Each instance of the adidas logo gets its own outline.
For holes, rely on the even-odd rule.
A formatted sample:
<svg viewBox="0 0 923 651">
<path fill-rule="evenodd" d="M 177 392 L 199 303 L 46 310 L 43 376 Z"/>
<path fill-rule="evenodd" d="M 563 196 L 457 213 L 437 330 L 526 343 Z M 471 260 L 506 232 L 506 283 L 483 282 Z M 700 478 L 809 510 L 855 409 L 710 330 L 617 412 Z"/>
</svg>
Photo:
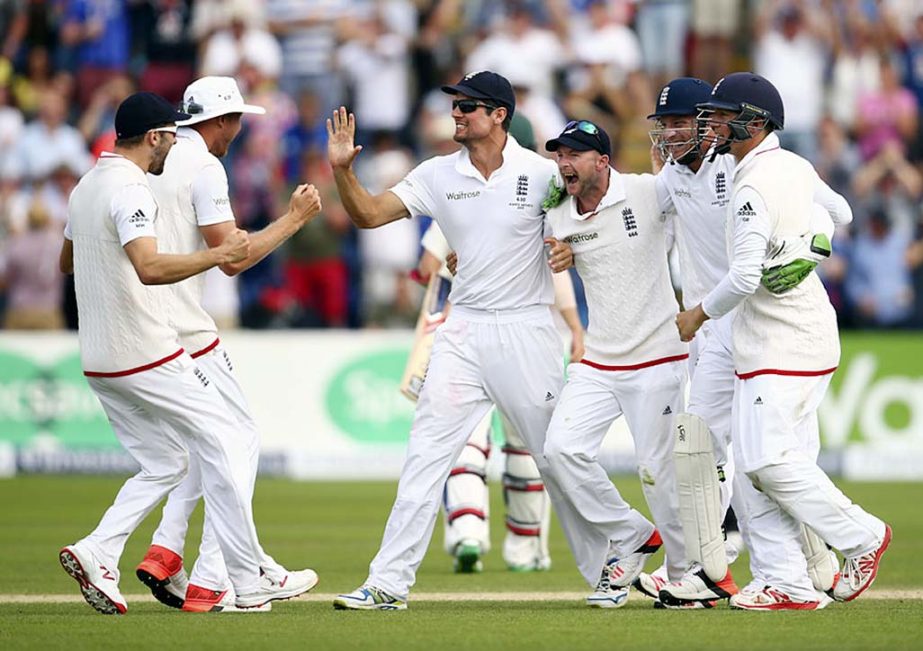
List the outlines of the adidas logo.
<svg viewBox="0 0 923 651">
<path fill-rule="evenodd" d="M 744 221 L 748 221 L 750 217 L 757 215 L 756 214 L 752 207 L 750 202 L 747 202 L 737 210 L 737 215 L 744 218 L 743 222 Z"/>
<path fill-rule="evenodd" d="M 555 399 L 555 397 L 551 392 L 547 392 L 545 398 L 545 402 L 547 402 L 551 401 Z"/>
<path fill-rule="evenodd" d="M 758 396 L 754 402 L 753 404 L 756 405 L 762 405 L 763 403 L 762 399 Z"/>
<path fill-rule="evenodd" d="M 664 410 L 663 409 L 662 415 L 669 415 L 673 413 L 671 408 L 668 404 Z"/>
</svg>

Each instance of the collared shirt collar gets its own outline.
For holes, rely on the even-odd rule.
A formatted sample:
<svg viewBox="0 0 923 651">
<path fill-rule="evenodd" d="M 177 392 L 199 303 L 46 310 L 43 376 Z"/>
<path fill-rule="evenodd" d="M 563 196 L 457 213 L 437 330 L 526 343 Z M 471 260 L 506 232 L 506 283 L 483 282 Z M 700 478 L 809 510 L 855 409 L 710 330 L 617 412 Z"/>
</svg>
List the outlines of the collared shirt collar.
<svg viewBox="0 0 923 651">
<path fill-rule="evenodd" d="M 620 202 L 626 198 L 626 193 L 624 183 L 621 178 L 621 174 L 617 172 L 614 168 L 609 167 L 609 185 L 606 193 L 593 211 L 583 214 L 578 213 L 577 200 L 573 197 L 569 197 L 570 209 L 570 213 L 572 218 L 578 221 L 584 221 L 597 214 L 603 210 Z"/>
<path fill-rule="evenodd" d="M 189 142 L 207 151 L 208 147 L 204 139 L 198 131 L 190 127 L 179 127 L 177 131 L 177 138 L 189 140 Z"/>
<path fill-rule="evenodd" d="M 734 179 L 747 166 L 752 162 L 755 157 L 763 153 L 773 150 L 780 149 L 781 145 L 778 136 L 773 132 L 768 134 L 760 144 L 752 150 L 746 154 L 744 158 L 735 166 L 734 173 Z"/>
<path fill-rule="evenodd" d="M 135 171 L 140 178 L 146 179 L 146 174 L 136 163 L 121 155 L 113 152 L 103 151 L 100 154 L 97 164 L 100 165 L 127 165 L 131 170 Z"/>
<path fill-rule="evenodd" d="M 480 180 L 485 181 L 483 176 L 470 160 L 470 153 L 468 149 L 464 147 L 459 151 L 455 166 L 455 169 L 459 174 Z M 521 153 L 522 148 L 512 135 L 507 134 L 506 141 L 502 151 L 502 162 L 499 168 L 491 174 L 491 179 L 501 171 L 505 167 L 517 156 Z"/>
</svg>

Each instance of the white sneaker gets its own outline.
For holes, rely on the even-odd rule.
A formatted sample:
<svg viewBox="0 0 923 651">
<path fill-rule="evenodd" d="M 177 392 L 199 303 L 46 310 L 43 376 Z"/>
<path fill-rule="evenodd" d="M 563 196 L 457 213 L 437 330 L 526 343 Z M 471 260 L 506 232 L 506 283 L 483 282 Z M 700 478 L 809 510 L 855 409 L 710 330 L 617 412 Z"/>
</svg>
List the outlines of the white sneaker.
<svg viewBox="0 0 923 651">
<path fill-rule="evenodd" d="M 754 594 L 763 590 L 766 585 L 765 581 L 759 578 L 753 578 L 749 583 L 739 590 L 739 594 Z"/>
<path fill-rule="evenodd" d="M 668 608 L 688 608 L 690 603 L 699 603 L 706 608 L 714 607 L 719 599 L 726 599 L 739 592 L 729 569 L 723 580 L 716 583 L 708 577 L 701 565 L 695 562 L 680 580 L 666 584 L 660 591 L 659 596 L 661 602 Z"/>
<path fill-rule="evenodd" d="M 659 550 L 662 545 L 662 538 L 656 529 L 647 541 L 634 552 L 620 559 L 610 559 L 608 564 L 611 570 L 610 582 L 613 587 L 629 587 L 641 573 L 648 558 Z"/>
<path fill-rule="evenodd" d="M 272 578 L 265 574 L 261 575 L 259 586 L 255 592 L 244 594 L 237 594 L 235 603 L 238 608 L 251 608 L 260 606 L 270 601 L 290 599 L 306 592 L 315 587 L 319 581 L 318 575 L 310 568 L 298 571 L 291 571 L 280 580 Z"/>
<path fill-rule="evenodd" d="M 106 566 L 88 549 L 78 543 L 64 547 L 59 553 L 59 559 L 62 566 L 67 573 L 78 582 L 82 595 L 89 605 L 99 612 L 105 614 L 124 614 L 127 610 L 127 602 L 121 594 L 118 585 L 119 574 L 117 568 L 113 569 Z"/>
<path fill-rule="evenodd" d="M 804 600 L 796 599 L 784 592 L 771 586 L 766 586 L 761 590 L 757 592 L 734 594 L 730 599 L 730 607 L 736 609 L 760 611 L 789 610 L 816 610 L 821 608 L 819 600 Z"/>
<path fill-rule="evenodd" d="M 340 610 L 407 610 L 407 602 L 376 587 L 368 585 L 364 585 L 350 593 L 338 595 L 333 602 L 334 608 Z"/>
<path fill-rule="evenodd" d="M 859 597 L 872 583 L 876 577 L 881 557 L 891 543 L 892 533 L 891 527 L 886 525 L 884 537 L 881 544 L 877 549 L 860 556 L 845 559 L 842 572 L 840 578 L 829 593 L 836 601 L 847 602 Z"/>
<path fill-rule="evenodd" d="M 612 569 L 617 565 L 619 559 L 612 557 L 603 568 L 599 579 L 593 593 L 586 597 L 586 604 L 591 607 L 613 609 L 622 607 L 626 604 L 629 596 L 629 588 L 616 586 L 612 585 L 611 580 Z"/>
<path fill-rule="evenodd" d="M 667 568 L 663 565 L 652 573 L 648 574 L 643 572 L 639 574 L 638 578 L 633 582 L 632 586 L 642 594 L 655 600 L 659 600 L 659 592 L 668 582 Z"/>
<path fill-rule="evenodd" d="M 481 561 L 482 549 L 480 542 L 472 539 L 466 539 L 459 542 L 455 547 L 453 569 L 455 573 L 479 573 L 483 571 L 483 562 Z"/>
<path fill-rule="evenodd" d="M 184 602 L 181 609 L 185 612 L 198 612 L 221 613 L 246 612 L 246 613 L 271 611 L 272 605 L 270 601 L 259 606 L 250 608 L 241 608 L 236 605 L 236 597 L 232 588 L 221 591 L 213 590 L 190 583 L 184 597 Z"/>
</svg>

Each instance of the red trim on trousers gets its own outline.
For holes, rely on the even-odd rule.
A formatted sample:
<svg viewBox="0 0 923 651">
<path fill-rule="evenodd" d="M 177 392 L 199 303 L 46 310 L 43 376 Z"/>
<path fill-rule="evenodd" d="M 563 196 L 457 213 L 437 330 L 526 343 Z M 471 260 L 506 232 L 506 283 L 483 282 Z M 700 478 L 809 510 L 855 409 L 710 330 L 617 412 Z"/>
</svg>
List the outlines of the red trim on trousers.
<svg viewBox="0 0 923 651">
<path fill-rule="evenodd" d="M 817 371 L 805 371 L 777 369 L 762 369 L 742 374 L 735 372 L 735 374 L 739 379 L 744 380 L 752 378 L 756 376 L 769 374 L 785 376 L 806 377 L 815 377 L 830 374 L 836 371 L 837 367 Z"/>
<path fill-rule="evenodd" d="M 98 377 L 109 378 L 122 377 L 150 370 L 167 363 L 175 359 L 185 352 L 181 347 L 178 351 L 164 358 L 143 366 L 121 371 L 111 372 L 106 372 L 84 371 L 84 375 L 88 377 Z"/>
<path fill-rule="evenodd" d="M 524 487 L 520 487 L 516 485 L 510 484 L 504 484 L 504 489 L 511 491 L 518 492 L 539 492 L 544 490 L 544 484 L 543 483 L 539 484 L 534 484 L 528 485 Z"/>
<path fill-rule="evenodd" d="M 514 448 L 507 446 L 503 446 L 501 450 L 503 453 L 507 454 L 525 456 L 530 456 L 530 451 L 520 448 Z"/>
<path fill-rule="evenodd" d="M 672 362 L 681 361 L 689 358 L 689 353 L 662 358 L 634 365 L 617 366 L 605 365 L 590 361 L 586 359 L 583 359 L 579 362 L 599 370 L 610 371 L 632 371 Z"/>
<path fill-rule="evenodd" d="M 191 354 L 191 358 L 195 359 L 208 353 L 218 346 L 220 342 L 220 338 L 216 338 L 213 342 L 206 347 L 196 352 Z"/>
</svg>

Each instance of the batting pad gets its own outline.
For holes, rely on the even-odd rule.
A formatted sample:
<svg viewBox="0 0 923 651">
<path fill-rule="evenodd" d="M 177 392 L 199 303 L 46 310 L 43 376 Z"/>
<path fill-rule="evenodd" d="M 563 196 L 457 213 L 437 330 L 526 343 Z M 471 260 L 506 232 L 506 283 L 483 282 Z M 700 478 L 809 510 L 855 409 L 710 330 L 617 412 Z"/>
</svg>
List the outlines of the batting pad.
<svg viewBox="0 0 923 651">
<path fill-rule="evenodd" d="M 833 588 L 837 573 L 839 569 L 835 557 L 831 558 L 831 552 L 823 540 L 810 528 L 802 524 L 801 546 L 807 562 L 808 572 L 813 584 L 817 590 L 825 592 Z"/>
<path fill-rule="evenodd" d="M 699 562 L 710 579 L 716 582 L 723 580 L 727 573 L 727 559 L 722 528 L 723 515 L 718 476 L 714 456 L 712 436 L 704 421 L 696 415 L 681 413 L 674 416 L 674 457 L 680 514 L 687 558 Z"/>
</svg>

